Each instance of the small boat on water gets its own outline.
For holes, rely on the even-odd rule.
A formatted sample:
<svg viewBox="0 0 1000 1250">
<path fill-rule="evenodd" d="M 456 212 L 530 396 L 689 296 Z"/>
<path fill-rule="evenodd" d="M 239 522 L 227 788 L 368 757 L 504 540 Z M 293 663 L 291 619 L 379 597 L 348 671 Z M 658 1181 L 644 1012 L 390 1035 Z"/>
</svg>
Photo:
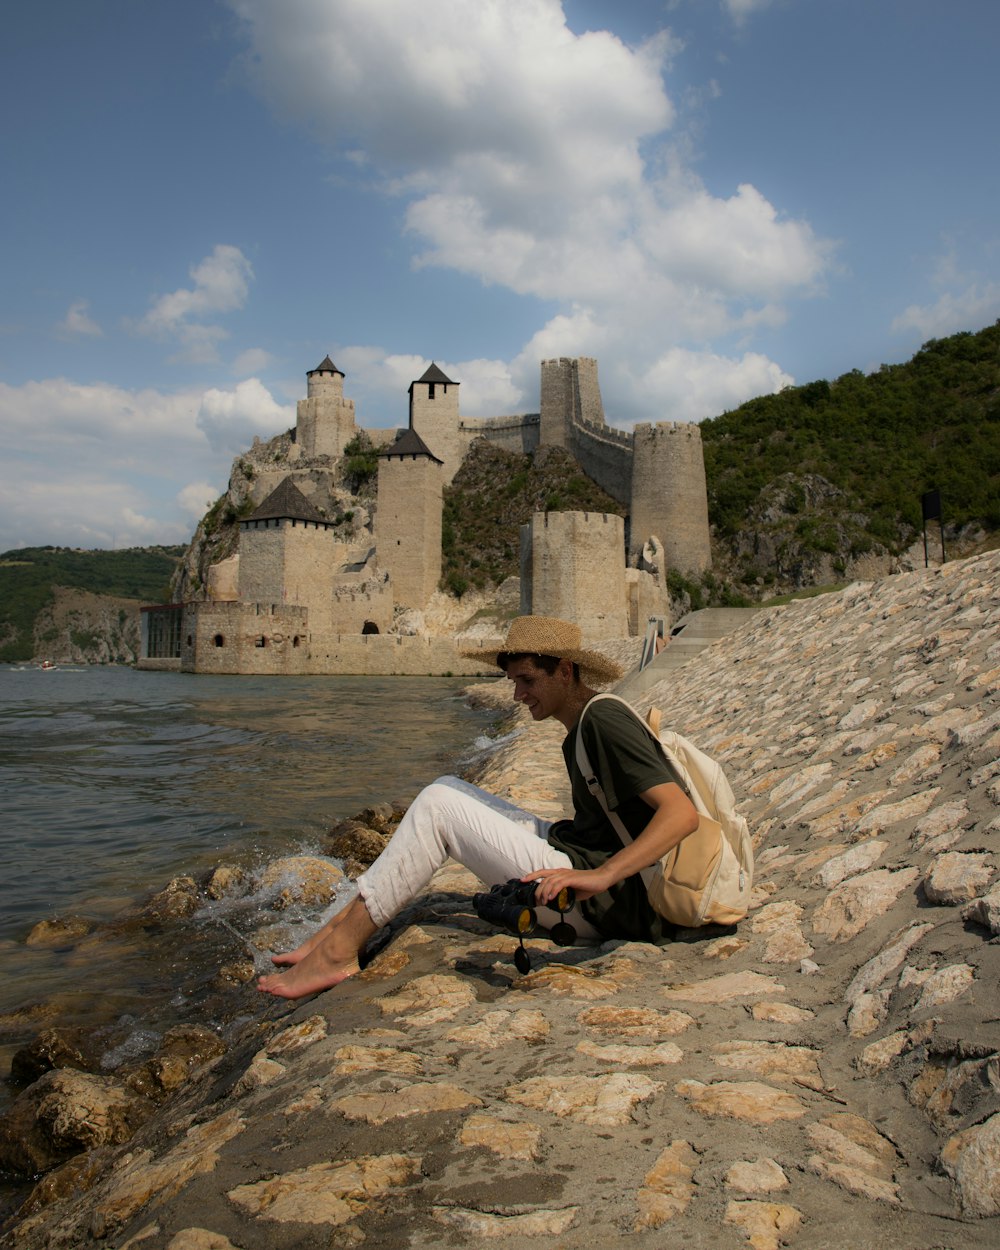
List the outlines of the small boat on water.
<svg viewBox="0 0 1000 1250">
<path fill-rule="evenodd" d="M 52 660 L 43 660 L 38 667 L 42 670 L 53 670 L 57 668 L 57 665 Z"/>
</svg>

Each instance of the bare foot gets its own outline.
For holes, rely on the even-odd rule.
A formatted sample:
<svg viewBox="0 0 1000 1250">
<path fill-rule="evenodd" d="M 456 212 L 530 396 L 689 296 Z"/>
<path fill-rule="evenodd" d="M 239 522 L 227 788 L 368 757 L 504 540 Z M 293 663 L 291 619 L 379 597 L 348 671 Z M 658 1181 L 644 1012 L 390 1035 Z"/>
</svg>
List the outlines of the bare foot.
<svg viewBox="0 0 1000 1250">
<path fill-rule="evenodd" d="M 358 897 L 305 944 L 289 955 L 297 957 L 286 971 L 258 978 L 258 990 L 285 998 L 298 998 L 333 987 L 359 971 L 358 955 L 364 944 L 377 931 L 362 898 Z"/>
<path fill-rule="evenodd" d="M 351 907 L 348 905 L 332 917 L 303 943 L 291 951 L 270 956 L 271 962 L 280 967 L 288 967 L 296 965 L 300 962 L 328 936 L 342 922 Z"/>
<path fill-rule="evenodd" d="M 321 946 L 315 949 L 286 971 L 261 977 L 258 981 L 258 990 L 280 997 L 295 999 L 329 989 L 360 971 L 357 955 L 345 960 L 332 959 Z"/>
</svg>

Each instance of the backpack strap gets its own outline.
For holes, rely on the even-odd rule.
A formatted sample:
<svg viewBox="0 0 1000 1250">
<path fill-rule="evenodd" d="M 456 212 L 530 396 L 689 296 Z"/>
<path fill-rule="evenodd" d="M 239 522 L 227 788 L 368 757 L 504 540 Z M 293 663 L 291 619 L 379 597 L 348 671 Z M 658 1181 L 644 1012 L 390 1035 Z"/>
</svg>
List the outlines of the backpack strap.
<svg viewBox="0 0 1000 1250">
<path fill-rule="evenodd" d="M 634 839 L 621 818 L 609 807 L 603 787 L 591 763 L 583 742 L 582 731 L 583 720 L 588 708 L 599 699 L 611 699 L 625 706 L 652 735 L 652 730 L 625 700 L 609 693 L 596 695 L 585 705 L 577 723 L 575 739 L 575 749 L 576 761 L 589 792 L 596 799 L 619 838 L 625 846 L 630 845 Z M 647 889 L 661 863 L 657 861 L 639 871 Z"/>
</svg>

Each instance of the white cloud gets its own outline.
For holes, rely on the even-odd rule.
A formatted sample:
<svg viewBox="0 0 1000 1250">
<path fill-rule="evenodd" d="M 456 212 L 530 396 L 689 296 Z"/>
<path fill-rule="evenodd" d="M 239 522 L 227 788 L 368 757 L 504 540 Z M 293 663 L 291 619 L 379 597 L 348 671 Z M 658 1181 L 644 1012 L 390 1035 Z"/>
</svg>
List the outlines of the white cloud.
<svg viewBox="0 0 1000 1250">
<path fill-rule="evenodd" d="M 960 331 L 974 329 L 995 321 L 1000 315 L 1000 284 L 987 282 L 981 284 L 975 281 L 963 290 L 956 292 L 945 292 L 934 302 L 928 305 L 911 305 L 895 318 L 890 326 L 894 333 L 916 330 L 923 342 L 931 338 L 944 337 Z"/>
<path fill-rule="evenodd" d="M 742 24 L 753 14 L 761 11 L 769 6 L 773 0 L 722 0 L 722 8 L 727 11 L 737 24 Z"/>
<path fill-rule="evenodd" d="M 75 337 L 100 337 L 104 335 L 100 326 L 88 314 L 89 303 L 85 300 L 78 300 L 71 305 L 63 321 L 59 323 L 58 330 L 63 334 Z"/>
<path fill-rule="evenodd" d="M 244 351 L 236 357 L 231 366 L 231 371 L 235 377 L 245 378 L 263 371 L 272 365 L 276 358 L 268 351 L 262 348 L 252 348 Z"/>
<path fill-rule="evenodd" d="M 194 285 L 157 297 L 144 317 L 133 325 L 137 333 L 154 338 L 178 340 L 181 350 L 175 358 L 197 363 L 215 363 L 218 359 L 218 343 L 228 337 L 228 332 L 222 327 L 203 318 L 240 309 L 245 305 L 253 272 L 250 263 L 238 247 L 221 244 L 189 271 Z"/>
<path fill-rule="evenodd" d="M 220 492 L 218 488 L 207 482 L 199 481 L 187 485 L 179 491 L 176 497 L 177 502 L 183 513 L 191 519 L 193 529 L 219 496 Z"/>
<path fill-rule="evenodd" d="M 84 385 L 60 378 L 14 386 L 0 383 L 0 425 L 7 437 L 7 450 L 0 468 L 0 549 L 49 543 L 102 547 L 187 541 L 193 529 L 190 513 L 178 505 L 177 493 L 191 478 L 192 464 L 220 482 L 213 495 L 217 495 L 228 478 L 230 456 L 214 452 L 197 424 L 201 392 L 167 394 L 149 389 L 134 391 L 106 384 Z"/>
<path fill-rule="evenodd" d="M 196 419 L 197 426 L 204 434 L 213 450 L 234 456 L 247 448 L 255 435 L 266 440 L 295 424 L 295 409 L 279 405 L 258 379 L 252 378 L 241 382 L 232 390 L 209 389 L 202 395 Z"/>
<path fill-rule="evenodd" d="M 299 0 L 291 6 L 270 0 L 228 0 L 244 20 L 251 49 L 245 68 L 259 89 L 282 114 L 304 121 L 364 167 L 365 180 L 381 174 L 383 192 L 403 199 L 405 228 L 415 243 L 414 265 L 448 268 L 559 307 L 510 367 L 512 389 L 525 395 L 536 391 L 538 358 L 558 354 L 599 354 L 612 375 L 619 359 L 621 378 L 652 376 L 670 348 L 704 349 L 719 337 L 751 334 L 786 319 L 786 301 L 821 293 L 834 250 L 803 221 L 788 218 L 749 182 L 716 196 L 684 162 L 668 86 L 678 43 L 667 30 L 634 48 L 605 30 L 576 35 L 556 0 L 337 0 Z M 731 0 L 731 15 L 743 19 L 763 3 Z M 672 358 L 690 362 L 698 388 L 703 374 L 696 354 Z M 749 378 L 760 371 L 741 363 L 729 372 Z M 392 361 L 383 357 L 378 366 L 388 376 Z M 782 373 L 769 361 L 764 376 Z"/>
<path fill-rule="evenodd" d="M 644 410 L 660 410 L 660 420 L 700 421 L 736 407 L 750 397 L 775 392 L 793 383 L 794 379 L 766 357 L 756 353 L 747 353 L 737 359 L 706 352 L 694 352 L 676 348 L 668 351 L 636 380 L 632 392 L 632 401 Z"/>
</svg>

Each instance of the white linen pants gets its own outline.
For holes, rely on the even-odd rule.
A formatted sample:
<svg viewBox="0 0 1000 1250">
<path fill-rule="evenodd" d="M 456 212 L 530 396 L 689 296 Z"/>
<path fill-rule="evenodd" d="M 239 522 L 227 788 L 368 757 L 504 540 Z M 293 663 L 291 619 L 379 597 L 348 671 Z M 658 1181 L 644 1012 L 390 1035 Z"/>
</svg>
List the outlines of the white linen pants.
<svg viewBox="0 0 1000 1250">
<path fill-rule="evenodd" d="M 487 887 L 524 876 L 539 868 L 572 868 L 570 857 L 547 843 L 546 835 L 551 823 L 457 778 L 446 775 L 423 789 L 413 802 L 384 851 L 356 882 L 373 922 L 381 928 L 424 889 L 435 872 L 451 857 L 473 872 Z M 568 918 L 581 938 L 596 938 L 600 935 L 576 908 Z M 536 908 L 539 923 L 548 929 L 562 918 L 552 908 Z"/>
</svg>

